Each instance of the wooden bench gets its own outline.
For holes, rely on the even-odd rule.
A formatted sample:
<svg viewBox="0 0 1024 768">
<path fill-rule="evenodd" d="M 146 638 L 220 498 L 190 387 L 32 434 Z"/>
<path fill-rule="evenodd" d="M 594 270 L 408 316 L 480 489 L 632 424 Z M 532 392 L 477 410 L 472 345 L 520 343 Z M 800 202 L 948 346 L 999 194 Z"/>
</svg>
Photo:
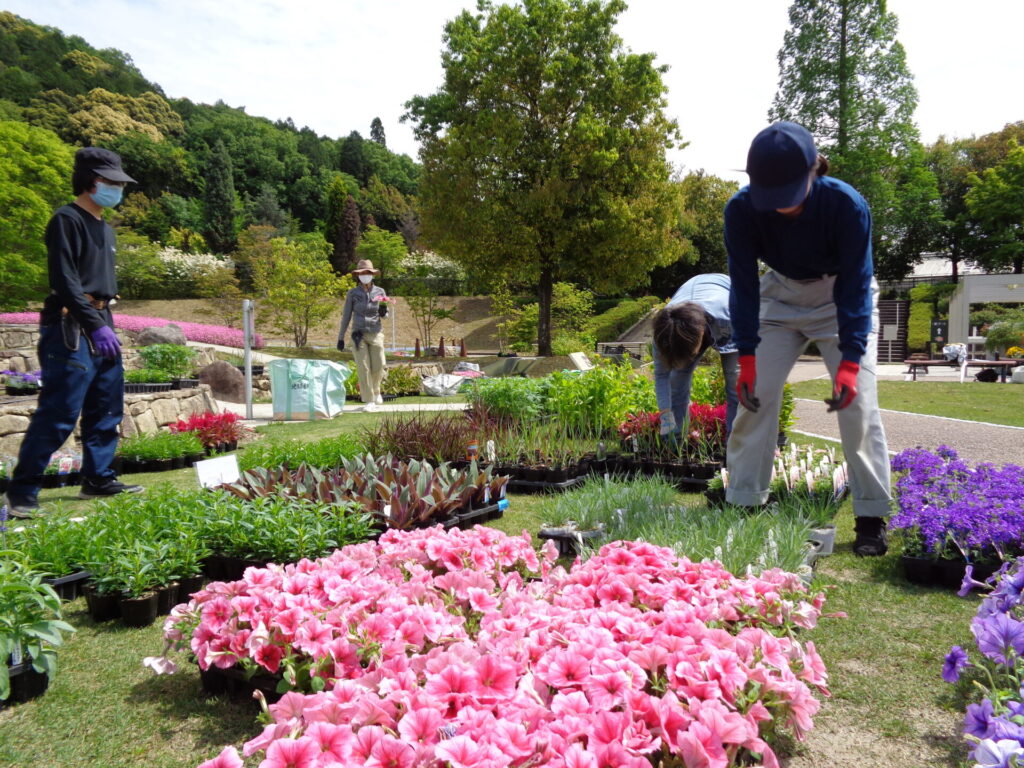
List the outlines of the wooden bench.
<svg viewBox="0 0 1024 768">
<path fill-rule="evenodd" d="M 961 368 L 960 364 L 956 360 L 940 359 L 934 359 L 922 354 L 915 354 L 904 360 L 904 364 L 908 365 L 908 370 L 903 373 L 912 375 L 912 380 L 916 382 L 916 377 L 919 371 L 927 374 L 929 366 L 942 366 L 956 368 Z"/>
</svg>

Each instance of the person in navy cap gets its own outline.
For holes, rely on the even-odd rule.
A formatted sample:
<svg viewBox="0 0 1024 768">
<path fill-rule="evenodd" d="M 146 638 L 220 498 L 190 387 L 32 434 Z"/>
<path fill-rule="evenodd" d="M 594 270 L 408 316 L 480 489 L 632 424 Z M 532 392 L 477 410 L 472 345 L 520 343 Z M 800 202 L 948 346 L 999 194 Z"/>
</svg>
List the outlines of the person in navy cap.
<svg viewBox="0 0 1024 768">
<path fill-rule="evenodd" d="M 855 554 L 874 557 L 886 553 L 885 517 L 890 510 L 890 474 L 886 439 L 878 407 L 875 373 L 877 356 L 878 288 L 873 271 L 870 210 L 864 198 L 850 185 L 827 176 L 828 161 L 818 153 L 811 133 L 793 122 L 777 122 L 758 133 L 750 146 L 746 169 L 750 182 L 733 196 L 725 208 L 725 235 L 731 281 L 730 308 L 733 338 L 739 353 L 738 398 L 741 406 L 728 442 L 729 503 L 753 507 L 767 502 L 784 383 L 798 357 L 811 341 L 817 345 L 834 384 L 828 410 L 836 412 L 849 475 L 855 517 Z M 759 276 L 759 261 L 769 269 Z"/>
<path fill-rule="evenodd" d="M 39 358 L 42 371 L 42 386 L 38 403 L 23 440 L 5 499 L 11 516 L 30 517 L 38 510 L 39 480 L 53 453 L 64 444 L 81 416 L 82 476 L 79 498 L 97 498 L 141 490 L 140 486 L 119 483 L 111 466 L 116 449 L 123 412 L 123 371 L 120 342 L 114 330 L 110 307 L 117 294 L 114 266 L 115 240 L 113 230 L 103 219 L 103 210 L 119 204 L 126 184 L 135 181 L 122 170 L 121 159 L 114 151 L 88 146 L 76 152 L 71 182 L 75 199 L 55 212 L 46 229 L 50 294 L 46 297 L 40 316 Z"/>
</svg>

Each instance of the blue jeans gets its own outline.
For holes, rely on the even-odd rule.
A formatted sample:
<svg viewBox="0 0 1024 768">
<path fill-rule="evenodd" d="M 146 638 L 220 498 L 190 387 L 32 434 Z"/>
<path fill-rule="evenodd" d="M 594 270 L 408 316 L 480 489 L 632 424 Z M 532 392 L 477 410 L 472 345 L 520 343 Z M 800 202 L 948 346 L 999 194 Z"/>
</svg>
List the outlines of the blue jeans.
<svg viewBox="0 0 1024 768">
<path fill-rule="evenodd" d="M 661 363 L 659 355 L 654 352 L 655 389 L 659 410 L 672 410 L 676 425 L 675 433 L 679 434 L 689 418 L 689 408 L 693 374 L 700 360 L 696 359 L 687 367 L 676 369 L 668 369 Z M 738 352 L 719 353 L 724 376 L 726 405 L 726 437 L 731 432 L 738 408 L 738 400 L 736 386 L 738 375 Z"/>
<path fill-rule="evenodd" d="M 123 412 L 123 367 L 121 357 L 112 360 L 91 353 L 84 331 L 77 351 L 71 351 L 65 346 L 59 324 L 42 325 L 38 350 L 42 373 L 42 383 L 38 403 L 20 447 L 18 460 L 7 491 L 13 501 L 35 500 L 39 489 L 39 480 L 51 457 L 67 440 L 81 415 L 81 435 L 83 450 L 82 477 L 97 480 L 116 476 L 110 466 L 115 454 Z"/>
</svg>

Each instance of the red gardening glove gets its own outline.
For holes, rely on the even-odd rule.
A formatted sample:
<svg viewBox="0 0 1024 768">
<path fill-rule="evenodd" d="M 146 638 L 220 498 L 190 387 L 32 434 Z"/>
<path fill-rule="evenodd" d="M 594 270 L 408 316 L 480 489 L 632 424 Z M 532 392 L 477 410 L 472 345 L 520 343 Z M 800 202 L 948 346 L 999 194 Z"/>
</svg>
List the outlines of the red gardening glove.
<svg viewBox="0 0 1024 768">
<path fill-rule="evenodd" d="M 857 378 L 859 370 L 859 364 L 844 359 L 840 364 L 836 375 L 833 387 L 833 398 L 825 400 L 829 412 L 841 410 L 849 406 L 857 395 Z"/>
<path fill-rule="evenodd" d="M 760 400 L 755 397 L 756 369 L 756 356 L 747 354 L 739 357 L 740 372 L 737 381 L 737 397 L 741 405 L 752 412 L 757 412 L 760 406 Z"/>
</svg>

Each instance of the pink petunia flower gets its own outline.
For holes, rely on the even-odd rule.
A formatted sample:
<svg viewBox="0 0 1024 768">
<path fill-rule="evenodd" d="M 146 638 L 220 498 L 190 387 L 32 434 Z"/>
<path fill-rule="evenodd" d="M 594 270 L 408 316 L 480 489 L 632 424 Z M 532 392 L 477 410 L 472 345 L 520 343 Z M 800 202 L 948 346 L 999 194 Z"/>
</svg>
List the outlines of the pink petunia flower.
<svg viewBox="0 0 1024 768">
<path fill-rule="evenodd" d="M 303 736 L 297 739 L 287 738 L 279 739 L 271 743 L 266 752 L 266 758 L 260 763 L 259 768 L 319 768 L 321 751 L 316 741 L 310 738 Z"/>
<path fill-rule="evenodd" d="M 221 753 L 214 759 L 204 762 L 197 767 L 199 768 L 243 768 L 243 761 L 239 755 L 235 747 L 230 746 L 223 749 Z"/>
</svg>

